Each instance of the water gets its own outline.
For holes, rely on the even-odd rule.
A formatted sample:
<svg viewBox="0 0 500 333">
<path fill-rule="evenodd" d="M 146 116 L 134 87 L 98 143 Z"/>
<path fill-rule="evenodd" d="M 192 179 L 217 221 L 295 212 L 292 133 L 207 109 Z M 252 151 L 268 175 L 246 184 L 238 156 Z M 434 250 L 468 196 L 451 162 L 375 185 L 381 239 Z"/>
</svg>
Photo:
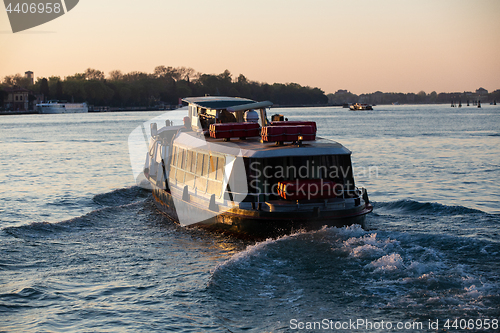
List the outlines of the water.
<svg viewBox="0 0 500 333">
<path fill-rule="evenodd" d="M 370 321 L 373 326 L 348 327 L 351 332 L 436 331 L 428 326 L 438 320 L 439 329 L 443 329 L 447 319 L 473 319 L 474 327 L 500 317 L 500 136 L 500 107 L 484 105 L 482 109 L 426 106 L 378 106 L 371 112 L 354 112 L 339 108 L 274 109 L 290 118 L 318 121 L 319 135 L 341 142 L 351 150 L 357 184 L 367 187 L 376 210 L 367 218 L 367 227 L 331 228 L 255 243 L 178 227 L 155 210 L 149 193 L 134 185 L 126 140 L 133 129 L 161 112 L 4 116 L 0 117 L 0 331 L 11 332 L 127 332 L 293 332 L 307 325 L 332 323 L 330 328 L 358 320 Z M 172 112 L 165 117 L 180 125 L 183 114 Z M 449 331 L 465 331 L 464 321 L 457 321 L 458 330 L 452 327 Z M 381 326 L 382 321 L 393 324 L 392 330 Z M 398 323 L 409 330 L 396 329 Z"/>
</svg>

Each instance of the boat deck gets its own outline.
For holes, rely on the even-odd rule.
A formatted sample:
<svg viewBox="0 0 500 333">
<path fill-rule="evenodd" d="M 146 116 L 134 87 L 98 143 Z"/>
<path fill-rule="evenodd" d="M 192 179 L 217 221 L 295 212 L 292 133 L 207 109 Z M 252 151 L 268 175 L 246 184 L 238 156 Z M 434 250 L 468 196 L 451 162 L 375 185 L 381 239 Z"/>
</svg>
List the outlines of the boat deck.
<svg viewBox="0 0 500 333">
<path fill-rule="evenodd" d="M 262 142 L 260 137 L 249 137 L 245 139 L 233 138 L 227 142 L 222 140 L 204 136 L 200 133 L 192 132 L 185 132 L 180 134 L 175 143 L 190 148 L 196 147 L 233 155 L 238 156 L 258 158 L 294 156 L 336 155 L 348 155 L 352 152 L 338 142 L 318 137 L 313 141 L 304 141 L 300 146 L 287 141 L 282 145 L 278 145 L 274 142 Z"/>
</svg>

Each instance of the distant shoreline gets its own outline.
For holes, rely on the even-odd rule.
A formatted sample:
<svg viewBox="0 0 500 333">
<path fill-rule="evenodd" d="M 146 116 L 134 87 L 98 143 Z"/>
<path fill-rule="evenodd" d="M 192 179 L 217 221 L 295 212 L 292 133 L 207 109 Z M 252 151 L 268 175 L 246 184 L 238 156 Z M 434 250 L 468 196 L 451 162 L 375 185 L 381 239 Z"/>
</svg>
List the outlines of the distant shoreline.
<svg viewBox="0 0 500 333">
<path fill-rule="evenodd" d="M 172 111 L 178 109 L 157 109 L 144 107 L 126 108 L 99 107 L 99 111 L 90 111 L 87 113 L 103 113 L 126 112 L 140 112 L 163 111 Z M 275 105 L 271 108 L 275 109 L 286 108 L 309 108 L 316 107 L 321 108 L 332 107 L 343 108 L 343 105 L 334 104 L 336 105 Z M 7 115 L 27 115 L 40 114 L 36 111 L 0 111 L 0 116 Z M 449 105 L 449 103 L 408 103 L 404 104 L 400 104 L 396 105 L 392 104 L 377 104 L 372 106 L 393 106 L 416 105 Z M 477 106 L 472 104 L 469 106 L 465 105 L 460 108 L 478 108 Z M 490 103 L 485 103 L 482 105 L 490 105 Z M 456 108 L 459 108 L 457 105 Z"/>
</svg>

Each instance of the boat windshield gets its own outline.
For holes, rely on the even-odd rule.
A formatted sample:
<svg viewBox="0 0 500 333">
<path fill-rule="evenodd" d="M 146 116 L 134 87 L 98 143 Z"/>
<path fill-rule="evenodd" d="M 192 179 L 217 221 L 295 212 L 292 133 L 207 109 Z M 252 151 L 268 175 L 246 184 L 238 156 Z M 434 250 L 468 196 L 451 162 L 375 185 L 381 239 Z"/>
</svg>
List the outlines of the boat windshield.
<svg viewBox="0 0 500 333">
<path fill-rule="evenodd" d="M 259 159 L 253 158 L 244 159 L 247 176 L 249 193 L 253 194 L 262 193 L 266 194 L 265 199 L 272 199 L 276 197 L 278 183 L 283 181 L 298 180 L 326 180 L 331 181 L 336 184 L 340 184 L 344 195 L 352 193 L 355 187 L 350 155 L 344 155 L 303 156 L 294 156 L 270 158 Z"/>
</svg>

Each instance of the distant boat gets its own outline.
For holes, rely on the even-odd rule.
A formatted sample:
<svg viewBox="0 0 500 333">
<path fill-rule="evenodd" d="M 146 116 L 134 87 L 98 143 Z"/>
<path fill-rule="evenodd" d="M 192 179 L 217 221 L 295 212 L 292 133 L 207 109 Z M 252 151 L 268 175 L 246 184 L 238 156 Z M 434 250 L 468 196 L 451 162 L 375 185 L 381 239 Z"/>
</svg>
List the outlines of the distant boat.
<svg viewBox="0 0 500 333">
<path fill-rule="evenodd" d="M 67 103 L 60 101 L 52 100 L 45 103 L 36 104 L 37 108 L 39 114 L 51 114 L 72 113 L 88 113 L 88 107 L 86 103 Z"/>
<path fill-rule="evenodd" d="M 353 103 L 355 104 L 350 105 L 350 110 L 373 110 L 373 107 L 371 105 L 367 104 Z"/>
</svg>

